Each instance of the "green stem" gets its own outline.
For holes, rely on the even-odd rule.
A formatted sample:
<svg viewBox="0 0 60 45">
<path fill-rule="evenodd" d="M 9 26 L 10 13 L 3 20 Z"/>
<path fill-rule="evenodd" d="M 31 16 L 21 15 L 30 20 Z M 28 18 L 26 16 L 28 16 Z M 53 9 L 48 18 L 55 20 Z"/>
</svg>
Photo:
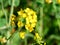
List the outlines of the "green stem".
<svg viewBox="0 0 60 45">
<path fill-rule="evenodd" d="M 12 13 L 13 15 L 13 11 L 14 7 L 13 9 L 14 5 L 14 0 L 12 0 L 11 10 L 10 11 L 9 22 L 9 27 L 10 25 L 11 20 L 10 20 Z"/>
<path fill-rule="evenodd" d="M 40 9 L 40 18 L 39 23 L 40 21 L 40 27 L 38 32 L 41 34 L 39 35 L 43 37 L 43 10 L 44 0 L 43 1 L 42 7 L 41 5 L 39 9 Z"/>
<path fill-rule="evenodd" d="M 6 13 L 4 9 L 3 0 L 1 0 L 2 9 L 6 19 L 6 26 L 8 23 L 8 18 Z"/>
<path fill-rule="evenodd" d="M 25 45 L 27 45 L 27 39 L 25 37 Z"/>
<path fill-rule="evenodd" d="M 43 25 L 43 9 L 44 8 L 40 7 L 40 33 L 42 34 L 40 34 L 42 37 Z"/>
</svg>

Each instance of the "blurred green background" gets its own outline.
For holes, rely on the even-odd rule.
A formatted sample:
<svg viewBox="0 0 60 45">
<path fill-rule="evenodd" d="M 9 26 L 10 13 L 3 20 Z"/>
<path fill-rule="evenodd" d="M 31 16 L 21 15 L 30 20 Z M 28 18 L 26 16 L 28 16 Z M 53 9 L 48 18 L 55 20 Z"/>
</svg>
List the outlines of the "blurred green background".
<svg viewBox="0 0 60 45">
<path fill-rule="evenodd" d="M 57 0 L 52 0 L 52 2 L 50 4 L 49 1 L 46 2 L 46 0 L 14 0 L 14 6 L 13 6 L 14 10 L 13 11 L 13 13 L 17 15 L 17 11 L 19 11 L 21 8 L 24 9 L 28 7 L 34 10 L 34 11 L 36 11 L 37 14 L 37 17 L 38 17 L 38 22 L 36 28 L 37 31 L 39 27 L 39 24 L 41 25 L 42 24 L 43 24 L 43 29 L 42 30 L 43 30 L 41 34 L 43 34 L 43 40 L 47 43 L 47 45 L 60 45 L 60 3 Z M 7 29 L 3 29 L 7 27 L 4 27 L 6 25 L 6 14 L 8 18 L 7 18 L 7 22 L 9 22 L 9 20 L 8 19 L 9 19 L 10 9 L 11 9 L 11 7 L 13 4 L 12 2 L 13 2 L 13 0 L 0 0 L 0 38 L 1 38 L 1 34 L 3 37 L 4 35 L 7 36 L 6 33 L 7 33 Z M 16 45 L 17 44 L 18 45 L 19 44 L 19 37 L 16 36 L 18 35 L 18 33 L 16 33 L 16 35 L 13 37 L 14 43 L 13 45 Z M 39 21 L 42 21 L 42 23 L 40 24 Z M 7 45 L 9 45 L 8 43 L 10 42 L 7 43 Z M 4 28 L 2 29 L 3 26 Z M 11 43 L 10 45 L 12 45 Z M 7 39 L 9 36 L 8 36 Z M 15 43 L 17 43 L 15 44 Z M 40 30 L 39 30 L 40 31 Z M 9 34 L 8 34 L 9 35 Z M 17 37 L 17 38 L 16 37 Z M 1 44 L 0 45 L 1 45 Z"/>
</svg>

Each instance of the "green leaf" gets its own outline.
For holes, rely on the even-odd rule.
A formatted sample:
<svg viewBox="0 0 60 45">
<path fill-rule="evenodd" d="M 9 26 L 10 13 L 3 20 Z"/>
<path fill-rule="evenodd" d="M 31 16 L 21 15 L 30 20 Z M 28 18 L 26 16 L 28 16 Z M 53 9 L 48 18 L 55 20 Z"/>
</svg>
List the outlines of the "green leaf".
<svg viewBox="0 0 60 45">
<path fill-rule="evenodd" d="M 20 0 L 15 0 L 14 3 L 16 7 L 19 6 Z"/>
<path fill-rule="evenodd" d="M 6 24 L 6 19 L 4 18 L 0 18 L 0 27 L 7 25 Z"/>
<path fill-rule="evenodd" d="M 60 43 L 57 44 L 60 45 Z"/>
<path fill-rule="evenodd" d="M 20 43 L 20 41 L 19 32 L 16 32 L 11 39 L 11 43 L 12 41 L 11 45 L 17 45 L 18 44 L 19 45 Z"/>
<path fill-rule="evenodd" d="M 60 36 L 58 35 L 52 35 L 48 38 L 53 39 L 60 40 Z"/>
<path fill-rule="evenodd" d="M 8 0 L 8 4 L 11 5 L 12 5 L 12 0 Z"/>
</svg>

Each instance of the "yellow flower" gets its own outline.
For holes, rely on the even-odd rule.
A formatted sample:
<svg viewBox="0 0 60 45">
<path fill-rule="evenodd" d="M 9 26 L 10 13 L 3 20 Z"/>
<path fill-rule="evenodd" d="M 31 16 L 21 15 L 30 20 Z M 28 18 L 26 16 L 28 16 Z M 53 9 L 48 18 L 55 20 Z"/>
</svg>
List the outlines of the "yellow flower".
<svg viewBox="0 0 60 45">
<path fill-rule="evenodd" d="M 28 31 L 29 30 L 30 24 L 26 24 L 25 27 Z"/>
<path fill-rule="evenodd" d="M 12 13 L 11 19 L 12 21 L 15 20 L 16 16 L 13 14 Z"/>
<path fill-rule="evenodd" d="M 57 3 L 60 4 L 60 0 L 57 0 Z"/>
<path fill-rule="evenodd" d="M 33 19 L 37 19 L 37 15 L 35 13 L 32 17 Z"/>
<path fill-rule="evenodd" d="M 36 25 L 36 23 L 32 23 L 31 26 L 31 27 L 35 27 Z"/>
<path fill-rule="evenodd" d="M 35 11 L 31 10 L 29 14 L 33 16 L 34 15 L 37 13 Z"/>
<path fill-rule="evenodd" d="M 26 18 L 27 16 L 26 12 L 25 14 L 24 12 L 22 15 L 23 18 Z"/>
<path fill-rule="evenodd" d="M 30 24 L 26 24 L 25 27 L 28 31 L 29 29 L 29 32 L 32 32 L 34 30 L 33 27 L 32 28 Z"/>
<path fill-rule="evenodd" d="M 31 15 L 35 13 L 32 9 L 26 8 L 24 11 L 29 15 Z"/>
<path fill-rule="evenodd" d="M 37 22 L 37 20 L 35 19 L 31 19 L 30 22 L 33 23 Z"/>
<path fill-rule="evenodd" d="M 30 20 L 31 23 L 37 22 L 37 16 L 35 15 L 34 14 Z"/>
<path fill-rule="evenodd" d="M 36 38 L 38 38 L 39 40 L 40 37 L 38 33 L 35 33 Z"/>
<path fill-rule="evenodd" d="M 15 20 L 15 18 L 11 18 L 11 20 Z"/>
<path fill-rule="evenodd" d="M 17 25 L 19 26 L 17 27 L 22 27 L 23 25 L 24 24 L 20 21 L 18 21 Z"/>
<path fill-rule="evenodd" d="M 13 13 L 12 16 L 12 17 L 16 17 Z"/>
<path fill-rule="evenodd" d="M 20 32 L 19 36 L 20 34 L 20 38 L 24 39 L 25 37 L 25 32 Z"/>
<path fill-rule="evenodd" d="M 13 21 L 11 21 L 11 25 L 14 26 L 15 24 L 15 22 Z"/>
<path fill-rule="evenodd" d="M 26 13 L 30 12 L 30 10 L 31 9 L 27 8 L 24 10 Z"/>
<path fill-rule="evenodd" d="M 33 19 L 32 18 L 32 16 L 30 15 L 28 15 L 29 20 Z"/>
<path fill-rule="evenodd" d="M 33 27 L 29 27 L 29 31 L 32 32 L 34 30 Z"/>
<path fill-rule="evenodd" d="M 41 41 L 42 40 L 42 36 L 41 38 L 38 33 L 35 33 L 35 39 L 37 39 Z"/>
<path fill-rule="evenodd" d="M 20 17 L 23 18 L 25 18 L 26 21 L 25 28 L 31 32 L 33 31 L 35 26 L 36 26 L 37 19 L 36 12 L 29 8 L 26 8 L 26 9 L 19 11 L 18 10 L 18 15 L 21 15 L 17 18 L 20 19 Z M 20 22 L 18 22 L 17 26 L 18 24 L 18 27 L 21 27 L 22 23 Z"/>
<path fill-rule="evenodd" d="M 18 15 L 22 15 L 24 12 L 22 9 L 16 13 L 18 13 Z"/>
<path fill-rule="evenodd" d="M 2 43 L 6 43 L 7 41 L 5 37 L 4 36 L 1 40 Z"/>
<path fill-rule="evenodd" d="M 46 43 L 43 44 L 46 45 Z"/>
<path fill-rule="evenodd" d="M 26 24 L 29 24 L 30 21 L 28 17 L 26 19 Z"/>
<path fill-rule="evenodd" d="M 52 3 L 52 0 L 45 0 L 45 2 L 49 4 Z"/>
</svg>

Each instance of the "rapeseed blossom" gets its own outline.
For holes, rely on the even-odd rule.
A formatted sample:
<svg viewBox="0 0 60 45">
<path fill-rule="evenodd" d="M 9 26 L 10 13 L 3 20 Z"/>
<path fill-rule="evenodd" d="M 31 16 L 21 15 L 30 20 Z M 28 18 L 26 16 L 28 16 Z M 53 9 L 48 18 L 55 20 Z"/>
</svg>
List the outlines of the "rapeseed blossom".
<svg viewBox="0 0 60 45">
<path fill-rule="evenodd" d="M 60 4 L 60 0 L 57 0 L 57 3 Z"/>
<path fill-rule="evenodd" d="M 25 32 L 20 32 L 19 37 L 20 35 L 20 38 L 24 39 L 25 37 Z"/>
<path fill-rule="evenodd" d="M 23 26 L 23 23 L 19 21 L 18 22 L 17 24 L 19 28 Z"/>
<path fill-rule="evenodd" d="M 38 39 L 40 42 L 42 39 L 42 37 L 37 33 L 35 33 L 35 35 L 34 39 Z"/>
<path fill-rule="evenodd" d="M 35 33 L 34 40 L 38 42 L 37 43 L 41 45 L 40 42 L 41 44 L 42 38 L 38 33 Z"/>
<path fill-rule="evenodd" d="M 21 10 L 17 12 L 20 17 L 21 18 L 25 18 L 26 23 L 25 21 L 26 24 L 25 25 L 26 30 L 30 30 L 28 31 L 31 32 L 33 31 L 35 26 L 36 26 L 37 18 L 36 12 L 31 9 L 27 8 L 23 10 L 21 8 Z M 20 23 L 16 24 L 18 25 L 19 28 L 21 24 Z M 20 24 L 20 25 L 19 26 L 19 24 Z"/>
<path fill-rule="evenodd" d="M 15 24 L 15 22 L 14 22 L 16 18 L 16 17 L 13 13 L 10 19 L 11 19 L 11 25 L 14 26 Z"/>
</svg>

